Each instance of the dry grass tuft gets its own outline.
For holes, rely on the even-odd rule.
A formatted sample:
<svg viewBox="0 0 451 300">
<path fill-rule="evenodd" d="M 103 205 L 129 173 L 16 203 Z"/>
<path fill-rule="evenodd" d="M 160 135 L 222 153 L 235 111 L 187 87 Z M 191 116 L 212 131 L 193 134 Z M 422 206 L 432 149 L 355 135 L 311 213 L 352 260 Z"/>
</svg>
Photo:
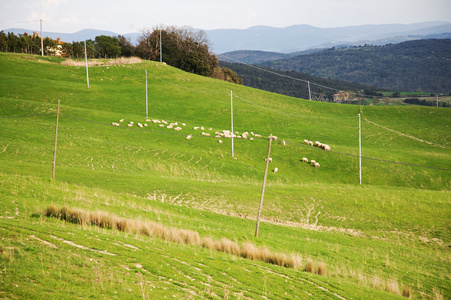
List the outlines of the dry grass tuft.
<svg viewBox="0 0 451 300">
<path fill-rule="evenodd" d="M 388 291 L 395 294 L 401 294 L 399 288 L 399 286 L 396 280 L 389 280 L 387 283 L 387 291 Z"/>
<path fill-rule="evenodd" d="M 313 273 L 314 271 L 314 266 L 313 262 L 309 259 L 305 267 L 304 266 L 304 271 L 306 272 Z"/>
<path fill-rule="evenodd" d="M 402 292 L 402 296 L 409 298 L 411 297 L 411 288 L 407 286 L 404 286 Z"/>
<path fill-rule="evenodd" d="M 205 248 L 243 257 L 247 259 L 256 260 L 280 266 L 300 269 L 302 264 L 302 256 L 294 254 L 288 256 L 283 253 L 273 253 L 266 247 L 257 247 L 249 242 L 245 242 L 240 246 L 235 242 L 225 238 L 218 241 L 214 241 L 209 237 L 201 238 L 196 231 L 174 228 L 168 228 L 160 224 L 152 222 L 139 220 L 134 220 L 118 217 L 101 211 L 89 212 L 79 209 L 63 207 L 59 209 L 54 206 L 50 206 L 45 209 L 44 215 L 48 217 L 52 217 L 76 224 L 87 225 L 94 225 L 103 228 L 111 229 L 134 234 L 157 237 L 167 241 L 181 244 L 198 245 Z M 315 273 L 321 275 L 325 275 L 326 268 L 324 263 L 320 263 L 315 271 L 313 263 L 310 259 L 304 270 L 311 273 Z"/>
<path fill-rule="evenodd" d="M 317 267 L 315 272 L 316 274 L 324 276 L 326 273 L 326 266 L 324 262 L 320 262 Z"/>
</svg>

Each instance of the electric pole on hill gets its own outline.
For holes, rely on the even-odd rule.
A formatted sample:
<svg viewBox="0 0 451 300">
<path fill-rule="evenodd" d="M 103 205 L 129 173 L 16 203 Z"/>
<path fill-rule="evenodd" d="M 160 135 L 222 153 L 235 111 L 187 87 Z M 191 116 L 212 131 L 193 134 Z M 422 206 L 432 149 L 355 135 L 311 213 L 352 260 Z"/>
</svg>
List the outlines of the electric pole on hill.
<svg viewBox="0 0 451 300">
<path fill-rule="evenodd" d="M 40 19 L 40 26 L 41 42 L 41 55 L 44 56 L 43 40 L 43 36 L 42 23 L 42 19 Z"/>
<path fill-rule="evenodd" d="M 55 138 L 54 149 L 53 162 L 52 179 L 52 181 L 55 177 L 56 161 L 57 144 L 58 130 L 59 117 L 60 105 L 60 100 L 58 100 L 57 113 L 56 123 Z"/>
<path fill-rule="evenodd" d="M 89 81 L 88 68 L 87 55 L 86 40 L 85 40 L 84 44 L 85 48 L 84 51 L 85 49 L 85 54 L 86 68 L 87 84 L 88 89 L 89 87 Z"/>
<path fill-rule="evenodd" d="M 266 162 L 264 177 L 262 189 L 260 202 L 258 214 L 257 219 L 256 229 L 255 233 L 255 237 L 257 237 L 258 239 L 258 235 L 260 220 L 261 214 L 263 201 L 264 197 L 265 188 L 267 177 L 268 167 L 270 160 L 271 143 L 273 139 L 273 137 L 271 133 L 269 137 L 269 142 L 267 155 Z"/>
</svg>

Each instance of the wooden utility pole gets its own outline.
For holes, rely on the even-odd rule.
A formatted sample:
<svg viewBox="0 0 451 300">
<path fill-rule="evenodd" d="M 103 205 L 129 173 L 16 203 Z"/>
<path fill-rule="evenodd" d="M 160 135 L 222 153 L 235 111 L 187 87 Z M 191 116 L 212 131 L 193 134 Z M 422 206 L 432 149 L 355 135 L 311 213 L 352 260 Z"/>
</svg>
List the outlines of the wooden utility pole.
<svg viewBox="0 0 451 300">
<path fill-rule="evenodd" d="M 59 116 L 60 104 L 60 100 L 58 100 L 57 113 L 56 124 L 55 139 L 54 148 L 53 163 L 52 180 L 55 178 L 56 159 L 57 145 L 58 130 Z"/>
<path fill-rule="evenodd" d="M 258 237 L 259 226 L 262 208 L 264 196 L 265 188 L 267 177 L 268 168 L 270 159 L 271 143 L 273 139 L 273 137 L 271 133 L 269 137 L 269 142 L 267 155 L 266 162 L 264 177 L 263 183 L 261 196 L 258 214 L 257 219 L 256 229 L 255 233 L 255 237 Z"/>
</svg>

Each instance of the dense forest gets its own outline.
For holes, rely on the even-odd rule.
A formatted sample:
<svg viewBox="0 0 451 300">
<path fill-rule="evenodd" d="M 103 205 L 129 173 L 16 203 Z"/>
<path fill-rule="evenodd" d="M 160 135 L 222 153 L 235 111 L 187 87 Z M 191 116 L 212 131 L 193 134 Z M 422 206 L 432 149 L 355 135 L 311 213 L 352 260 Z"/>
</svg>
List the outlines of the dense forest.
<svg viewBox="0 0 451 300">
<path fill-rule="evenodd" d="M 420 89 L 426 92 L 438 92 L 449 93 L 451 89 L 451 39 L 431 39 L 427 40 L 418 40 L 382 46 L 373 46 L 369 45 L 339 49 L 333 48 L 311 54 L 298 56 L 293 58 L 265 62 L 260 65 L 270 68 L 287 71 L 297 71 L 320 77 L 342 80 L 380 87 L 391 90 L 414 91 Z"/>
<path fill-rule="evenodd" d="M 355 98 L 366 96 L 383 96 L 379 92 L 380 88 L 349 82 L 323 78 L 313 76 L 303 73 L 292 71 L 280 71 L 263 67 L 256 67 L 244 64 L 221 62 L 220 60 L 219 65 L 232 70 L 237 73 L 239 77 L 243 79 L 243 84 L 247 86 L 268 91 L 295 97 L 300 98 L 307 99 L 311 96 L 312 100 L 330 102 L 334 100 L 332 95 L 341 90 L 351 92 Z M 310 96 L 309 94 L 308 85 L 310 85 Z"/>
</svg>

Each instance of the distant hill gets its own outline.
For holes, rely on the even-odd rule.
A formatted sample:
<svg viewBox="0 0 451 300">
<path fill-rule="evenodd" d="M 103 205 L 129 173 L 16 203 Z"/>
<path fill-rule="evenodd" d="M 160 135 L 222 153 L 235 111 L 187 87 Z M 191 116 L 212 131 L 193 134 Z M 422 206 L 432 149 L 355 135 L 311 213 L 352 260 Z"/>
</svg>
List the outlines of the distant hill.
<svg viewBox="0 0 451 300">
<path fill-rule="evenodd" d="M 301 51 L 289 53 L 288 54 L 276 52 L 261 51 L 249 50 L 241 50 L 229 52 L 217 55 L 219 60 L 226 62 L 235 63 L 233 62 L 252 64 L 258 64 L 263 62 L 276 60 L 287 59 L 291 58 L 296 56 L 309 54 L 324 50 L 322 49 L 311 49 L 309 50 Z"/>
<path fill-rule="evenodd" d="M 425 40 L 411 41 L 393 45 L 353 47 L 342 49 L 333 48 L 312 54 L 297 56 L 292 58 L 267 62 L 260 65 L 279 70 L 303 72 L 314 76 L 347 81 L 401 91 L 414 91 L 420 88 L 426 92 L 451 92 L 451 39 L 431 39 Z"/>
<path fill-rule="evenodd" d="M 239 77 L 243 79 L 243 84 L 247 86 L 289 96 L 305 99 L 309 99 L 308 81 L 310 83 L 310 87 L 312 99 L 327 102 L 332 101 L 332 95 L 336 93 L 340 90 L 352 91 L 356 91 L 362 94 L 368 95 L 372 95 L 381 90 L 380 88 L 355 83 L 317 77 L 303 73 L 294 71 L 282 71 L 266 68 L 255 67 L 248 65 L 236 63 L 230 63 L 221 61 L 219 65 L 230 69 L 237 73 Z"/>
<path fill-rule="evenodd" d="M 406 25 L 402 24 L 367 25 L 339 27 L 335 28 L 322 28 L 306 25 L 297 25 L 283 28 L 279 28 L 264 26 L 257 26 L 246 29 L 227 29 L 205 30 L 212 44 L 213 50 L 217 53 L 222 53 L 240 50 L 254 50 L 287 53 L 314 48 L 326 48 L 339 45 L 368 44 L 378 44 L 398 43 L 408 40 L 429 38 L 427 36 L 447 33 L 451 33 L 451 23 L 447 22 L 425 22 Z"/>
<path fill-rule="evenodd" d="M 451 22 L 424 22 L 405 25 L 401 24 L 367 25 L 339 27 L 333 28 L 322 28 L 306 25 L 298 25 L 282 28 L 278 28 L 266 26 L 257 26 L 246 29 L 226 29 L 204 30 L 209 38 L 213 51 L 217 54 L 241 50 L 253 50 L 271 52 L 289 53 L 316 48 L 328 48 L 343 45 L 361 45 L 365 44 L 380 45 L 391 43 L 398 43 L 410 40 L 432 38 L 451 38 Z M 44 25 L 44 36 L 55 39 L 59 37 L 66 42 L 80 41 L 94 38 L 99 35 L 116 36 L 120 34 L 106 30 L 87 29 L 72 33 L 47 32 Z M 40 29 L 38 28 L 32 29 L 12 28 L 3 30 L 7 32 L 13 32 L 17 35 L 26 32 L 31 33 Z M 140 33 L 121 34 L 131 40 L 132 44 L 137 44 Z"/>
</svg>

